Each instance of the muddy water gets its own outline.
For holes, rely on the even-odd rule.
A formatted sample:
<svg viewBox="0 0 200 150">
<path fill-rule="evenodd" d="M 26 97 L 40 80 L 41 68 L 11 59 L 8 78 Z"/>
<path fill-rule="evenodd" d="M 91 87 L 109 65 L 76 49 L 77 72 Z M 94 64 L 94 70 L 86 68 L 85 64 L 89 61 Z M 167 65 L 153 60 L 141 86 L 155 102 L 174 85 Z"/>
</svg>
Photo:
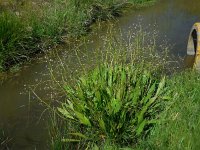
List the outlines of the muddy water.
<svg viewBox="0 0 200 150">
<path fill-rule="evenodd" d="M 3 129 L 11 142 L 7 144 L 10 145 L 12 149 L 47 149 L 47 144 L 48 134 L 46 124 L 48 118 L 45 118 L 45 114 L 40 118 L 44 108 L 38 102 L 36 96 L 29 92 L 29 85 L 34 85 L 38 87 L 35 90 L 38 95 L 44 100 L 51 98 L 54 99 L 54 93 L 48 90 L 49 83 L 47 82 L 50 78 L 49 70 L 47 66 L 48 64 L 43 57 L 35 60 L 30 64 L 25 65 L 21 70 L 16 73 L 8 75 L 8 79 L 1 84 L 0 89 L 0 129 Z M 130 29 L 134 32 L 136 26 L 140 25 L 146 31 L 153 34 L 156 32 L 159 38 L 157 40 L 158 44 L 161 45 L 167 43 L 171 48 L 171 54 L 177 57 L 185 58 L 186 52 L 187 40 L 191 28 L 194 23 L 200 21 L 200 0 L 160 0 L 157 4 L 151 7 L 131 12 L 119 19 L 119 20 L 115 25 L 116 28 L 120 28 L 124 36 L 129 34 Z M 75 75 L 80 66 L 79 64 L 80 60 L 86 64 L 92 64 L 96 60 L 91 59 L 88 63 L 85 55 L 80 55 L 78 60 L 75 52 L 73 51 L 70 45 L 61 47 L 60 58 L 71 68 L 72 72 L 67 73 L 70 74 Z M 102 42 L 102 36 L 107 33 L 104 31 L 109 27 L 104 26 L 95 33 L 91 34 L 88 38 L 90 41 L 87 48 L 87 52 L 92 59 L 94 57 L 94 53 L 90 53 L 94 47 L 98 47 Z M 54 68 L 56 71 L 56 66 L 60 63 L 59 59 L 54 57 L 50 59 Z M 188 62 L 193 62 L 190 58 Z"/>
<path fill-rule="evenodd" d="M 120 28 L 121 26 L 125 33 L 127 31 L 125 30 L 133 24 L 137 24 L 138 21 L 144 28 L 145 28 L 149 31 L 157 30 L 158 34 L 158 42 L 162 44 L 164 42 L 162 41 L 167 41 L 172 47 L 172 53 L 177 56 L 179 55 L 183 57 L 186 53 L 186 49 L 188 37 L 191 28 L 194 23 L 200 21 L 200 12 L 199 8 L 200 6 L 200 1 L 196 0 L 162 0 L 155 5 L 155 6 L 141 10 L 141 11 L 137 12 L 132 15 L 127 16 L 120 19 Z"/>
</svg>

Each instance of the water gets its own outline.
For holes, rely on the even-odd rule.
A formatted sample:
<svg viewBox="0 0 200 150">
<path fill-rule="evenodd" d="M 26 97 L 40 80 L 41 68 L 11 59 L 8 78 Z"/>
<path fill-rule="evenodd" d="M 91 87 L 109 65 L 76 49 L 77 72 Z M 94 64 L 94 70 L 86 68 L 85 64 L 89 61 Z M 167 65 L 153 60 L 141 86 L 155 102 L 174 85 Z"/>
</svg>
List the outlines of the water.
<svg viewBox="0 0 200 150">
<path fill-rule="evenodd" d="M 39 121 L 39 119 L 44 109 L 32 92 L 29 92 L 28 86 L 31 85 L 39 84 L 36 89 L 36 93 L 45 100 L 50 98 L 54 98 L 53 92 L 48 90 L 48 82 L 44 82 L 50 79 L 48 68 L 44 58 L 40 56 L 40 59 L 36 59 L 31 62 L 31 64 L 24 65 L 21 70 L 16 73 L 8 73 L 8 79 L 4 81 L 0 88 L 0 126 L 6 133 L 11 141 L 12 145 L 11 149 L 47 149 L 47 144 L 48 134 L 46 125 L 45 112 Z M 125 16 L 118 19 L 120 20 L 115 24 L 115 28 L 120 28 L 124 36 L 129 33 L 130 29 L 134 32 L 136 26 L 140 25 L 145 30 L 151 34 L 157 33 L 158 37 L 157 42 L 162 45 L 167 43 L 171 48 L 171 54 L 177 57 L 185 58 L 186 53 L 187 42 L 191 27 L 196 22 L 200 21 L 200 0 L 161 0 L 154 6 L 131 12 Z M 61 51 L 59 52 L 62 60 L 70 67 L 72 71 L 70 74 L 75 75 L 80 68 L 79 61 L 77 58 L 76 53 L 71 48 L 71 44 L 66 46 L 60 47 Z M 106 34 L 107 24 L 96 32 L 92 34 L 87 38 L 91 41 L 87 48 L 90 59 L 88 63 L 86 56 L 82 55 L 79 57 L 81 61 L 87 64 L 92 64 L 93 53 L 89 52 L 95 47 L 97 47 L 102 44 L 102 36 Z M 53 57 L 51 62 L 56 71 L 56 66 L 60 63 L 58 59 Z M 188 57 L 188 62 L 191 63 L 193 59 L 192 57 Z M 31 88 L 34 89 L 35 85 Z"/>
</svg>

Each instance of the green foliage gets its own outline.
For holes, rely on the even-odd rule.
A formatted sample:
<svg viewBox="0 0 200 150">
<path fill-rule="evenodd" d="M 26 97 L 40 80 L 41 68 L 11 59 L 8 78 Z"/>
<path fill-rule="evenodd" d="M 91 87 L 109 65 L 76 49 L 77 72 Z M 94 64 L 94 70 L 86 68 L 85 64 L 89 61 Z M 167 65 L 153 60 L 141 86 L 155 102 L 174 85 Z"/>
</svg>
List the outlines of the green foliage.
<svg viewBox="0 0 200 150">
<path fill-rule="evenodd" d="M 151 126 L 159 120 L 159 112 L 162 111 L 166 101 L 169 97 L 169 92 L 166 87 L 165 78 L 155 78 L 149 71 L 140 69 L 130 64 L 110 64 L 106 63 L 101 65 L 86 75 L 79 78 L 77 82 L 74 86 L 65 86 L 67 97 L 66 103 L 62 103 L 62 107 L 58 107 L 58 111 L 65 117 L 67 122 L 71 122 L 75 125 L 69 129 L 71 133 L 70 138 L 63 139 L 63 142 L 68 142 L 78 139 L 74 137 L 79 137 L 78 141 L 91 142 L 100 144 L 106 141 L 111 141 L 111 143 L 124 145 L 129 144 L 135 144 L 138 138 L 144 137 L 148 132 Z"/>
<path fill-rule="evenodd" d="M 122 14 L 122 10 L 125 8 L 126 0 L 121 1 L 121 0 L 69 0 L 70 1 L 60 0 L 45 1 L 43 2 L 37 1 L 33 2 L 29 0 L 27 1 L 19 1 L 13 0 L 4 4 L 0 2 L 0 8 L 4 11 L 0 11 L 0 70 L 4 70 L 19 62 L 23 60 L 27 60 L 29 56 L 50 45 L 55 42 L 65 41 L 65 38 L 74 37 L 78 37 L 87 33 L 91 24 L 98 20 L 106 20 Z M 130 4 L 140 4 L 141 2 L 133 0 L 129 1 Z M 145 0 L 144 2 L 149 0 Z"/>
<path fill-rule="evenodd" d="M 200 113 L 199 115 L 200 107 L 200 102 L 199 100 L 200 94 L 198 91 L 200 87 L 200 76 L 198 72 L 192 71 L 185 71 L 184 72 L 175 74 L 174 76 L 167 81 L 170 88 L 173 92 L 174 97 L 169 108 L 168 106 L 166 110 L 162 114 L 162 122 L 153 129 L 147 141 L 141 142 L 141 148 L 139 149 L 144 149 L 148 148 L 153 149 L 174 149 L 193 150 L 199 149 L 200 144 L 198 143 L 200 137 L 199 132 L 200 134 Z"/>
<path fill-rule="evenodd" d="M 11 14 L 4 13 L 0 14 L 0 70 L 4 69 L 3 68 L 3 62 L 9 58 L 15 60 L 15 56 L 19 54 L 17 53 L 19 52 L 17 48 L 24 37 L 25 36 L 23 33 L 23 26 L 20 22 L 15 15 Z"/>
<path fill-rule="evenodd" d="M 59 107 L 56 116 L 52 117 L 57 119 L 53 122 L 53 128 L 56 127 L 55 131 L 50 133 L 52 137 L 52 145 L 53 149 L 61 148 L 64 149 L 84 149 L 94 147 L 98 147 L 101 149 L 116 149 L 124 145 L 128 146 L 138 144 L 138 140 L 145 138 L 148 134 L 151 128 L 160 118 L 159 113 L 163 110 L 169 96 L 170 91 L 166 86 L 163 72 L 168 64 L 167 61 L 166 50 L 162 47 L 164 53 L 157 53 L 155 48 L 155 43 L 148 43 L 148 36 L 141 31 L 139 31 L 136 36 L 132 37 L 129 42 L 124 42 L 123 38 L 114 36 L 112 34 L 105 37 L 105 42 L 103 45 L 103 49 L 97 49 L 90 53 L 96 61 L 90 61 L 89 57 L 88 63 L 94 62 L 92 68 L 87 68 L 85 64 L 80 61 L 80 64 L 84 75 L 80 74 L 74 74 L 71 78 L 73 81 L 69 84 L 68 80 L 70 69 L 66 65 L 66 70 L 61 71 L 63 82 L 54 88 L 56 90 L 63 93 L 66 98 L 65 103 L 59 101 Z M 77 50 L 77 56 L 79 56 L 79 50 Z M 59 71 L 63 69 L 64 65 L 59 69 Z M 143 45 L 145 40 L 146 46 Z M 80 54 L 83 55 L 81 50 Z M 65 87 L 64 89 L 59 87 Z"/>
</svg>

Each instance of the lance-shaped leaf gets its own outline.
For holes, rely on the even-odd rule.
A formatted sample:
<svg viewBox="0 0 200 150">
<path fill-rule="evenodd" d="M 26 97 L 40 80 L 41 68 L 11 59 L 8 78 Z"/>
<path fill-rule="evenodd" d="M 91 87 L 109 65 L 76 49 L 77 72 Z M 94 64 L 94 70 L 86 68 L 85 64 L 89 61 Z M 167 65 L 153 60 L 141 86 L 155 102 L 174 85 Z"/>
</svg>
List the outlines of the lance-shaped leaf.
<svg viewBox="0 0 200 150">
<path fill-rule="evenodd" d="M 57 108 L 60 113 L 67 118 L 74 119 L 74 117 L 65 109 L 61 108 Z"/>
<path fill-rule="evenodd" d="M 74 111 L 74 112 L 76 116 L 82 124 L 89 126 L 91 126 L 91 124 L 88 118 L 83 114 L 76 111 Z"/>
</svg>

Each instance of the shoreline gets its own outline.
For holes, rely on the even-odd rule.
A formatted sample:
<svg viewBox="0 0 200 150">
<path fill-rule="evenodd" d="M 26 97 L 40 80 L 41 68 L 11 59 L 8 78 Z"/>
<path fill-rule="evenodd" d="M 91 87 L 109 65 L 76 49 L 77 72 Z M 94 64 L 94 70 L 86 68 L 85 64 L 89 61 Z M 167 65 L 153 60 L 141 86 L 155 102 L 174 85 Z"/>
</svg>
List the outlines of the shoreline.
<svg viewBox="0 0 200 150">
<path fill-rule="evenodd" d="M 9 71 L 10 69 L 16 65 L 22 64 L 37 56 L 40 53 L 45 53 L 45 51 L 48 51 L 49 47 L 53 47 L 62 43 L 66 43 L 74 39 L 82 37 L 87 35 L 93 30 L 91 26 L 97 22 L 100 22 L 110 20 L 125 15 L 127 10 L 134 9 L 139 9 L 143 7 L 147 7 L 154 4 L 155 0 L 147 0 L 140 2 L 136 2 L 132 1 L 119 3 L 115 2 L 112 4 L 88 4 L 88 6 L 80 7 L 79 11 L 83 10 L 87 11 L 89 10 L 83 18 L 79 18 L 83 13 L 78 14 L 74 17 L 80 20 L 72 20 L 72 24 L 67 27 L 66 26 L 68 20 L 65 20 L 66 18 L 62 16 L 61 19 L 65 19 L 63 20 L 59 20 L 60 14 L 56 14 L 52 20 L 50 15 L 50 19 L 45 15 L 40 18 L 35 20 L 38 14 L 31 14 L 34 12 L 30 12 L 27 14 L 26 10 L 31 4 L 25 2 L 18 5 L 24 5 L 22 6 L 18 6 L 15 11 L 10 9 L 5 6 L 0 5 L 0 6 L 5 7 L 5 10 L 6 11 L 0 12 L 0 18 L 4 21 L 0 21 L 0 25 L 2 28 L 0 39 L 0 71 L 3 72 Z M 51 3 L 45 5 L 48 6 L 43 6 L 39 9 L 34 11 L 43 11 L 42 13 L 48 12 L 50 8 Z M 54 5 L 57 11 L 60 6 L 56 6 L 56 1 Z M 74 4 L 66 4 L 68 7 Z M 39 10 L 43 7 L 44 7 L 44 10 Z M 61 13 L 61 15 L 67 15 L 62 13 Z M 74 14 L 71 15 L 72 19 Z M 7 39 L 8 34 L 10 37 Z M 53 24 L 47 24 L 51 22 Z M 58 24 L 62 22 L 62 25 Z M 65 7 L 65 12 L 67 9 Z"/>
</svg>

